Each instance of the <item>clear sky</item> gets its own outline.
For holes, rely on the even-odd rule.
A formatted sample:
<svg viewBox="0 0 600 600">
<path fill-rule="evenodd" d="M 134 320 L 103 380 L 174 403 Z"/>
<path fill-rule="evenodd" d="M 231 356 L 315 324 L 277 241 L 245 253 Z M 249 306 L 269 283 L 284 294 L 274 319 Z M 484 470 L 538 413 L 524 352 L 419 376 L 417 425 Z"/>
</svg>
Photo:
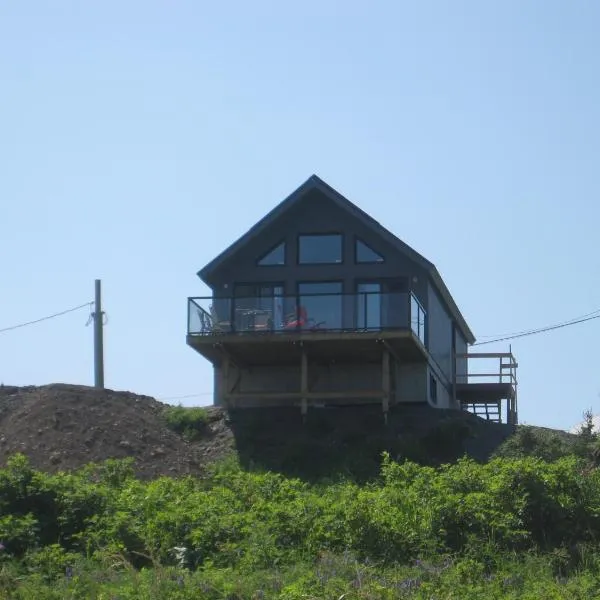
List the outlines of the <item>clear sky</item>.
<svg viewBox="0 0 600 600">
<path fill-rule="evenodd" d="M 102 278 L 108 322 L 106 329 L 106 386 L 166 398 L 195 394 L 183 404 L 209 404 L 212 384 L 210 365 L 185 344 L 187 297 L 208 292 L 195 273 L 314 172 L 436 264 L 478 339 L 552 324 L 600 309 L 598 232 L 600 179 L 600 4 L 594 1 L 368 2 L 309 0 L 299 3 L 129 0 L 96 2 L 21 0 L 0 3 L 0 212 L 2 293 L 0 297 L 0 329 L 93 300 L 93 279 Z M 520 419 L 528 423 L 567 428 L 579 421 L 585 408 L 600 409 L 599 320 L 512 342 L 519 364 Z M 92 330 L 85 325 L 89 312 L 85 310 L 0 335 L 0 380 L 7 384 L 93 383 Z M 505 351 L 508 342 L 479 349 Z"/>
</svg>

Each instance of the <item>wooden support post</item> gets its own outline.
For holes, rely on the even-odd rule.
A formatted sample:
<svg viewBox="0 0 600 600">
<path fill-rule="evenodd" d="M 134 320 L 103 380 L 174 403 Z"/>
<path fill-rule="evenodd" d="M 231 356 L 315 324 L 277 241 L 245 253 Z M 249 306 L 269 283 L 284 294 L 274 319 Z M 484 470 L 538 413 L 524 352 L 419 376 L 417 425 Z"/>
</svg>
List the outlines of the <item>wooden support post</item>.
<svg viewBox="0 0 600 600">
<path fill-rule="evenodd" d="M 508 410 L 507 421 L 508 425 L 512 426 L 513 428 L 516 424 L 515 405 L 515 401 L 513 397 L 512 397 L 507 400 Z"/>
<path fill-rule="evenodd" d="M 221 381 L 220 390 L 221 402 L 224 406 L 228 407 L 229 402 L 229 377 L 230 361 L 229 356 L 225 355 L 221 366 Z"/>
<path fill-rule="evenodd" d="M 306 351 L 302 347 L 301 362 L 301 408 L 302 420 L 306 421 L 307 407 L 308 399 L 307 401 L 308 389 L 308 363 Z"/>
<path fill-rule="evenodd" d="M 382 406 L 385 422 L 387 425 L 390 397 L 390 355 L 388 349 L 384 347 L 382 358 L 382 389 L 383 387 Z"/>
</svg>

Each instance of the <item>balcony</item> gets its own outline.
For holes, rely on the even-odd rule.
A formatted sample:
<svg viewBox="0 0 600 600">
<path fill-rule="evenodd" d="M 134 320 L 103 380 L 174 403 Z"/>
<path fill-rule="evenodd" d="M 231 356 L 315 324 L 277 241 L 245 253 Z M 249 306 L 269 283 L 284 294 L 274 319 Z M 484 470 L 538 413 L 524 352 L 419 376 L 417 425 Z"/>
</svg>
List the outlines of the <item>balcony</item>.
<svg viewBox="0 0 600 600">
<path fill-rule="evenodd" d="M 246 359 L 257 360 L 251 353 L 258 352 L 264 362 L 286 360 L 284 354 L 293 354 L 288 342 L 319 343 L 318 348 L 326 357 L 340 359 L 358 357 L 362 351 L 364 360 L 379 359 L 381 352 L 373 342 L 385 339 L 387 344 L 396 343 L 398 351 L 409 358 L 422 358 L 425 354 L 425 339 L 426 317 L 425 311 L 414 294 L 397 292 L 388 293 L 367 292 L 352 294 L 310 294 L 257 297 L 193 297 L 188 299 L 188 319 L 187 336 L 188 344 L 215 363 L 219 361 L 216 347 L 235 346 L 236 352 L 243 351 Z"/>
<path fill-rule="evenodd" d="M 517 371 L 518 363 L 510 350 L 505 353 L 475 353 L 457 354 L 456 359 L 460 361 L 467 361 L 468 369 L 464 374 L 456 376 L 456 395 L 463 409 L 488 420 L 513 425 L 518 424 L 517 383 Z"/>
</svg>

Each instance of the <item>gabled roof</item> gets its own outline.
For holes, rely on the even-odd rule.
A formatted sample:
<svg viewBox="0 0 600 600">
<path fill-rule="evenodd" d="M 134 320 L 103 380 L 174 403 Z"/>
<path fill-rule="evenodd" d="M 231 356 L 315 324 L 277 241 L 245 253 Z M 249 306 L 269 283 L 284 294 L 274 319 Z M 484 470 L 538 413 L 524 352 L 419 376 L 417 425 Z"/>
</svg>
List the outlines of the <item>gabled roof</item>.
<svg viewBox="0 0 600 600">
<path fill-rule="evenodd" d="M 365 212 L 326 183 L 316 175 L 313 175 L 261 219 L 243 235 L 198 272 L 198 276 L 207 283 L 215 271 L 246 244 L 260 235 L 279 217 L 298 203 L 308 191 L 319 190 L 343 210 L 359 219 L 380 237 L 421 266 L 428 272 L 435 286 L 447 305 L 469 344 L 473 344 L 475 340 L 474 336 L 448 290 L 434 264 L 429 261 L 405 243 Z"/>
</svg>

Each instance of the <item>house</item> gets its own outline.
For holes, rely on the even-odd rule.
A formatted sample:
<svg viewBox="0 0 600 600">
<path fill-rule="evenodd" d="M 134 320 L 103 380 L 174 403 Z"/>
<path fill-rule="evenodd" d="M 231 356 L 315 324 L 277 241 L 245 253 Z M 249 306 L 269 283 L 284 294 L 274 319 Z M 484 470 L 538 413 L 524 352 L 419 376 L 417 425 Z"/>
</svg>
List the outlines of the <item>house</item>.
<svg viewBox="0 0 600 600">
<path fill-rule="evenodd" d="M 213 290 L 210 298 L 189 297 L 187 343 L 214 365 L 214 404 L 234 408 L 293 404 L 305 414 L 309 406 L 378 402 L 385 416 L 392 404 L 425 403 L 438 408 L 468 409 L 493 420 L 517 423 L 515 360 L 511 353 L 469 353 L 475 337 L 435 266 L 314 174 L 235 242 L 198 272 L 198 276 Z M 499 367 L 475 373 L 470 366 L 478 358 L 497 361 Z"/>
</svg>

